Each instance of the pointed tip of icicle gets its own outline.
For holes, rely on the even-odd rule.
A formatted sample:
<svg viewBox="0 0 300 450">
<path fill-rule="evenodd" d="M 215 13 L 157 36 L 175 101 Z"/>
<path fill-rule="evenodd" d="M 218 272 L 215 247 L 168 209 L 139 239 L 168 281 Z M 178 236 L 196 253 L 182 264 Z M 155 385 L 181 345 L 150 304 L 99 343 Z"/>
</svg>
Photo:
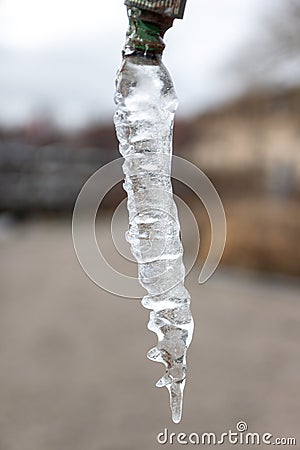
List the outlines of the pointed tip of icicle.
<svg viewBox="0 0 300 450">
<path fill-rule="evenodd" d="M 170 404 L 172 416 L 172 421 L 177 424 L 181 421 L 182 416 L 183 398 L 183 394 L 185 382 L 184 381 L 181 383 L 174 383 L 174 381 L 171 385 L 167 385 L 170 397 Z"/>
<path fill-rule="evenodd" d="M 181 421 L 182 415 L 182 399 L 173 399 L 170 406 L 171 406 L 172 421 L 175 423 L 179 423 Z"/>
<path fill-rule="evenodd" d="M 167 387 L 170 397 L 170 406 L 171 410 L 172 420 L 176 424 L 180 422 L 182 417 L 183 394 L 184 387 L 178 383 L 170 383 L 170 379 L 165 375 L 156 383 L 156 387 Z"/>
<path fill-rule="evenodd" d="M 174 415 L 172 412 L 172 421 L 177 424 L 180 423 L 181 419 L 182 415 L 181 417 L 181 413 L 178 417 L 178 415 Z"/>
<path fill-rule="evenodd" d="M 182 397 L 180 398 L 173 398 L 170 405 L 171 407 L 172 421 L 177 424 L 178 423 L 181 421 L 182 415 Z"/>
</svg>

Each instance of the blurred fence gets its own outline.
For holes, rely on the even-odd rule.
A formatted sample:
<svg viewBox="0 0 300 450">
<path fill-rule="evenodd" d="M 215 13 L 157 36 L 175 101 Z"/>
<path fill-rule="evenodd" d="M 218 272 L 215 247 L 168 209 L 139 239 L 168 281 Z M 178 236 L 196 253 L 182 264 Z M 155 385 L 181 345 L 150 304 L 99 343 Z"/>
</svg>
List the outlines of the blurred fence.
<svg viewBox="0 0 300 450">
<path fill-rule="evenodd" d="M 14 140 L 0 142 L 0 209 L 5 210 L 23 211 L 30 210 L 68 210 L 72 207 L 83 184 L 95 170 L 108 162 L 111 158 L 111 152 L 94 147 L 75 147 L 69 144 L 57 143 L 44 146 L 38 146 Z"/>
</svg>

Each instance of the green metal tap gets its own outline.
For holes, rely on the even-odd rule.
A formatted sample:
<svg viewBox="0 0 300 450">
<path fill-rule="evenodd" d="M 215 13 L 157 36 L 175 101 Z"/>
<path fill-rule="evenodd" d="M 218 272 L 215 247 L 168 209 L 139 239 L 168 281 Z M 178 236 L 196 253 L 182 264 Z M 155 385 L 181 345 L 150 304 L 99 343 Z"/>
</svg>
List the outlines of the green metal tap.
<svg viewBox="0 0 300 450">
<path fill-rule="evenodd" d="M 140 54 L 147 56 L 159 55 L 163 52 L 165 45 L 163 41 L 163 37 L 165 33 L 173 24 L 175 18 L 183 19 L 186 0 L 124 0 L 127 7 L 129 20 L 129 29 L 127 33 L 127 39 L 124 51 L 125 55 Z"/>
</svg>

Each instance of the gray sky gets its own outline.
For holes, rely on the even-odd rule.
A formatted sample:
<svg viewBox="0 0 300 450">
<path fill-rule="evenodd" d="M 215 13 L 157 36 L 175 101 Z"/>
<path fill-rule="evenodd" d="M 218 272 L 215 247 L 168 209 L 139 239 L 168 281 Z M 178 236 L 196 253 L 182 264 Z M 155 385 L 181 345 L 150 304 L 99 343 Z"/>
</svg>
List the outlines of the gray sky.
<svg viewBox="0 0 300 450">
<path fill-rule="evenodd" d="M 114 111 L 113 96 L 115 73 L 120 63 L 120 54 L 127 26 L 126 10 L 122 0 L 0 0 L 0 122 L 10 125 L 23 123 L 42 111 L 50 113 L 61 125 L 73 127 L 81 125 L 90 120 L 108 120 Z M 230 62 L 259 31 L 262 18 L 270 8 L 274 11 L 285 0 L 188 0 L 184 21 L 177 20 L 166 36 L 167 48 L 163 59 L 173 77 L 180 101 L 179 113 L 188 114 L 203 110 L 243 90 L 242 80 L 228 69 Z"/>
</svg>

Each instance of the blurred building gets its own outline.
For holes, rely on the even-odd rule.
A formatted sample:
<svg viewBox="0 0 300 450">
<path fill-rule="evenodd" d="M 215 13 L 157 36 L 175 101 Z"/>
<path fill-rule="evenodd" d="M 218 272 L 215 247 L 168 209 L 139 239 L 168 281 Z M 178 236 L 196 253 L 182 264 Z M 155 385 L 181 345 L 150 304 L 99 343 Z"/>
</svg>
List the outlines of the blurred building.
<svg viewBox="0 0 300 450">
<path fill-rule="evenodd" d="M 196 133 L 188 150 L 188 157 L 210 175 L 222 176 L 222 180 L 231 178 L 233 184 L 235 177 L 242 183 L 244 178 L 245 183 L 252 181 L 252 188 L 262 189 L 282 195 L 300 192 L 300 88 L 286 92 L 269 95 L 251 95 L 218 110 L 200 117 L 194 123 Z"/>
<path fill-rule="evenodd" d="M 0 137 L 0 210 L 26 213 L 34 211 L 71 211 L 83 184 L 96 170 L 118 156 L 116 139 L 111 126 L 98 128 L 72 135 L 60 133 L 44 121 L 37 120 L 23 127 L 24 129 L 7 132 L 3 131 Z"/>
</svg>

